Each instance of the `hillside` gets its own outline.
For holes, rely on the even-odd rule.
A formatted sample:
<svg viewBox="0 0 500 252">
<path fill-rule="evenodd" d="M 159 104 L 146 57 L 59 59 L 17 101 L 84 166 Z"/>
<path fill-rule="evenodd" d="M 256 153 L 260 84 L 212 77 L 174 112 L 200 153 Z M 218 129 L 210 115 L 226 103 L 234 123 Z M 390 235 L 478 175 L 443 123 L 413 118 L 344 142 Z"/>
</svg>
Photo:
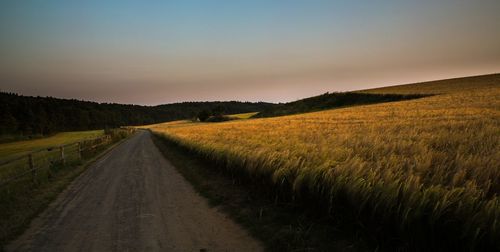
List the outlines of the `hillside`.
<svg viewBox="0 0 500 252">
<path fill-rule="evenodd" d="M 345 107 L 362 105 L 397 101 L 415 99 L 427 96 L 423 94 L 389 94 L 367 93 L 345 92 L 336 92 L 334 93 L 328 93 L 291 102 L 285 103 L 281 103 L 265 109 L 252 117 L 254 118 L 271 117 L 296 114 Z"/>
<path fill-rule="evenodd" d="M 375 236 L 380 246 L 395 246 L 425 250 L 490 250 L 499 248 L 500 224 L 500 169 L 500 84 L 499 75 L 481 76 L 367 90 L 361 92 L 410 94 L 415 93 L 438 95 L 412 100 L 344 108 L 282 117 L 234 121 L 217 124 L 179 123 L 154 125 L 149 128 L 159 136 L 216 163 L 218 167 L 232 176 L 242 176 L 260 184 L 269 185 L 269 190 L 282 200 L 321 208 L 345 220 L 349 219 L 357 228 Z"/>
<path fill-rule="evenodd" d="M 491 88 L 498 88 L 500 80 L 500 73 L 494 74 L 466 77 L 448 79 L 401 85 L 391 86 L 357 91 L 361 93 L 384 94 L 442 94 L 460 92 L 471 91 L 480 88 L 480 89 Z"/>
<path fill-rule="evenodd" d="M 267 108 L 252 117 L 259 118 L 288 115 L 325 110 L 329 109 L 345 107 L 406 100 L 415 99 L 431 95 L 465 91 L 480 88 L 494 87 L 500 79 L 500 74 L 493 74 L 491 75 L 477 76 L 442 80 L 411 84 L 393 86 L 366 90 L 362 90 L 355 92 L 341 92 L 327 93 L 317 96 L 306 98 L 291 102 L 278 104 Z"/>
</svg>

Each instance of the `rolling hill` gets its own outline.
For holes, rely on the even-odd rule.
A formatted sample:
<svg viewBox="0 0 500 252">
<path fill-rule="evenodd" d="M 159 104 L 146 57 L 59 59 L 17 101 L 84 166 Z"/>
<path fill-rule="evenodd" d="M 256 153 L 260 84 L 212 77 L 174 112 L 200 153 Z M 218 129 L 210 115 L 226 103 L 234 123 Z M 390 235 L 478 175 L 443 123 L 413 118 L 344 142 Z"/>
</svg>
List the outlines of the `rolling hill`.
<svg viewBox="0 0 500 252">
<path fill-rule="evenodd" d="M 364 93 L 389 94 L 436 94 L 419 99 L 352 107 L 279 117 L 233 121 L 215 124 L 189 123 L 171 123 L 154 125 L 147 127 L 157 135 L 216 164 L 222 170 L 233 176 L 240 176 L 267 186 L 278 198 L 324 210 L 341 218 L 349 219 L 361 229 L 372 230 L 378 241 L 398 241 L 403 248 L 443 250 L 488 250 L 499 248 L 500 226 L 500 116 L 500 74 L 405 85 L 360 91 Z"/>
</svg>

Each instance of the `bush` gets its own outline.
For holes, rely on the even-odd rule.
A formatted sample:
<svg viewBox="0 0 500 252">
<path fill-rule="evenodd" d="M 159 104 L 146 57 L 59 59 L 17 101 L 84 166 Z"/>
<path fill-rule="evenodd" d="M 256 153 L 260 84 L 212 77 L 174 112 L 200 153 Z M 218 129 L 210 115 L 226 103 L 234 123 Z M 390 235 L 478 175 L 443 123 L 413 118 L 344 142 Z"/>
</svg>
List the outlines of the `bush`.
<svg viewBox="0 0 500 252">
<path fill-rule="evenodd" d="M 210 113 L 206 110 L 203 110 L 199 112 L 197 116 L 200 122 L 204 122 L 210 117 Z"/>
<path fill-rule="evenodd" d="M 221 115 L 217 115 L 215 116 L 211 116 L 205 121 L 208 122 L 220 122 L 233 120 L 236 119 L 228 116 Z"/>
</svg>

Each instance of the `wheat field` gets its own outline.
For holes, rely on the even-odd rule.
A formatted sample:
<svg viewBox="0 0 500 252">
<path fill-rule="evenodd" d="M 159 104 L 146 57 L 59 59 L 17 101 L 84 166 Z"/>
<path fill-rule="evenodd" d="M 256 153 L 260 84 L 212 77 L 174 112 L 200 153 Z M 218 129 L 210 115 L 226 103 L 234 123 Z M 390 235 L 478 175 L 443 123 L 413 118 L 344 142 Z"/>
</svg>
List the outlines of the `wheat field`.
<svg viewBox="0 0 500 252">
<path fill-rule="evenodd" d="M 157 134 L 215 162 L 222 168 L 269 184 L 292 195 L 292 199 L 313 198 L 324 202 L 332 210 L 339 204 L 359 215 L 360 220 L 376 221 L 392 229 L 411 246 L 426 246 L 431 248 L 461 246 L 471 249 L 499 247 L 500 229 L 500 75 L 484 76 L 360 91 L 374 93 L 423 93 L 436 95 L 414 100 L 345 108 L 281 117 L 233 121 L 221 123 L 200 123 L 178 122 L 151 125 L 147 127 Z"/>
</svg>

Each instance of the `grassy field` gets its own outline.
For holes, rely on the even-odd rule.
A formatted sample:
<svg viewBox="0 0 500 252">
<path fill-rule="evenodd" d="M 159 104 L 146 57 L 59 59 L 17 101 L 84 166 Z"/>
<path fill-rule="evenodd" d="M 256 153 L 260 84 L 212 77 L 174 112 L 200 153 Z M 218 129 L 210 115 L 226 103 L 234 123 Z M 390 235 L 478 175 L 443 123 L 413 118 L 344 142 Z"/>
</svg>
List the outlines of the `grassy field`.
<svg viewBox="0 0 500 252">
<path fill-rule="evenodd" d="M 7 160 L 35 151 L 40 151 L 33 154 L 34 165 L 36 172 L 31 171 L 26 157 L 0 166 L 0 252 L 5 243 L 23 230 L 35 216 L 47 206 L 58 194 L 62 190 L 79 174 L 85 169 L 83 165 L 115 143 L 128 136 L 131 133 L 124 130 L 110 130 L 107 134 L 107 141 L 91 140 L 104 136 L 104 130 L 96 130 L 96 131 L 64 132 L 48 138 L 0 144 L 0 161 Z M 59 148 L 46 149 L 66 144 L 73 144 L 65 147 L 65 164 L 60 161 L 61 157 Z M 83 142 L 81 157 L 78 153 L 76 142 Z"/>
<path fill-rule="evenodd" d="M 377 240 L 397 243 L 404 248 L 464 249 L 500 249 L 500 166 L 500 74 L 384 88 L 362 91 L 371 93 L 430 94 L 439 94 L 434 96 L 414 100 L 362 106 L 274 118 L 235 121 L 213 124 L 181 123 L 170 123 L 148 126 L 152 131 L 214 162 L 234 176 L 242 176 L 272 187 L 278 197 L 295 202 L 320 206 L 339 218 L 343 218 L 342 214 L 349 213 L 353 219 L 353 225 L 373 230 Z"/>
<path fill-rule="evenodd" d="M 249 112 L 251 113 L 247 113 L 235 114 L 229 116 L 229 117 L 239 119 L 248 119 L 257 114 L 259 112 Z"/>
<path fill-rule="evenodd" d="M 67 132 L 59 133 L 55 135 L 50 137 L 31 140 L 20 141 L 8 143 L 0 144 L 0 160 L 8 159 L 25 154 L 29 152 L 55 146 L 67 144 L 76 142 L 88 139 L 96 138 L 104 134 L 104 130 L 95 130 L 93 131 L 87 131 Z"/>
<path fill-rule="evenodd" d="M 95 130 L 93 131 L 63 132 L 50 137 L 31 140 L 26 140 L 1 144 L 0 145 L 0 162 L 14 159 L 27 154 L 31 152 L 35 152 L 33 155 L 34 163 L 36 167 L 47 167 L 60 159 L 60 150 L 57 148 L 47 149 L 49 148 L 74 143 L 80 142 L 85 140 L 94 139 L 104 135 L 104 130 Z M 25 172 L 29 169 L 27 158 L 22 158 L 11 163 L 0 166 L 0 182 L 2 182 Z M 78 162 L 78 146 L 76 145 L 65 146 L 65 157 L 68 162 Z M 36 152 L 42 149 L 43 151 Z"/>
</svg>

